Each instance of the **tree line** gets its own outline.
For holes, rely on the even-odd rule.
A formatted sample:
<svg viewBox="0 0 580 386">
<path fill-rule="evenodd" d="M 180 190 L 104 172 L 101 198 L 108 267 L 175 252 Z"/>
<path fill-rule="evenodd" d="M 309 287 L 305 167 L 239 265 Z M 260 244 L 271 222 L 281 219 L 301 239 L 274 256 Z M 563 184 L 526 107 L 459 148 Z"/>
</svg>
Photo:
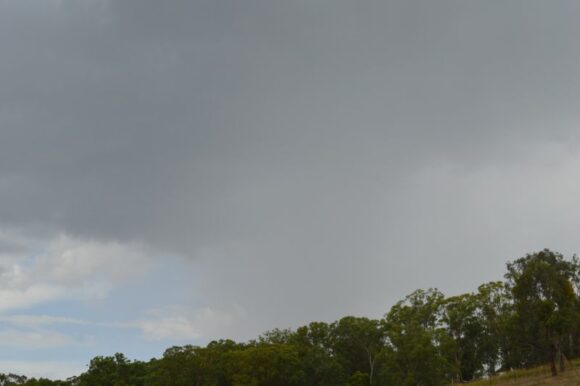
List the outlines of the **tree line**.
<svg viewBox="0 0 580 386">
<path fill-rule="evenodd" d="M 29 386 L 321 386 L 414 385 L 437 386 L 464 382 L 510 369 L 531 367 L 549 362 L 553 376 L 565 370 L 569 359 L 580 356 L 580 260 L 575 256 L 567 260 L 562 254 L 545 249 L 508 263 L 504 280 L 481 285 L 475 292 L 447 297 L 436 289 L 417 290 L 398 302 L 380 319 L 348 316 L 332 323 L 314 322 L 296 329 L 276 329 L 265 333 L 254 340 L 243 343 L 227 340 L 213 341 L 204 347 L 190 345 L 168 348 L 162 358 L 133 362 L 120 353 L 111 356 L 99 356 L 92 359 L 85 373 L 62 381 L 28 378 L 11 374 L 0 376 L 0 386 L 24 385 Z"/>
</svg>

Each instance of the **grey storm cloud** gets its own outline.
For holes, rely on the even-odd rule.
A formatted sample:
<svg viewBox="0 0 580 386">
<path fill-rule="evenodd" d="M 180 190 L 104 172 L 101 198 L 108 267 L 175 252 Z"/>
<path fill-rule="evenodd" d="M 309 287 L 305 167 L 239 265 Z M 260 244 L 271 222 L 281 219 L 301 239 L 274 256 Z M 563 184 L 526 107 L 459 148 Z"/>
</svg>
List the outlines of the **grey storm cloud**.
<svg viewBox="0 0 580 386">
<path fill-rule="evenodd" d="M 162 1 L 50 0 L 46 1 L 0 1 L 0 223 L 27 232 L 64 233 L 98 240 L 139 241 L 168 252 L 206 261 L 200 287 L 215 298 L 236 298 L 265 319 L 277 311 L 264 325 L 338 316 L 348 312 L 383 312 L 388 302 L 417 287 L 429 284 L 455 290 L 479 284 L 479 278 L 494 279 L 511 253 L 523 254 L 543 241 L 563 241 L 542 228 L 522 233 L 521 228 L 494 230 L 495 224 L 513 224 L 508 211 L 527 191 L 506 189 L 506 183 L 535 184 L 532 164 L 546 156 L 533 153 L 545 145 L 563 150 L 549 156 L 555 161 L 577 154 L 580 99 L 579 3 L 572 1 L 467 2 L 463 1 L 354 1 L 330 0 L 266 1 Z M 515 166 L 511 180 L 487 171 L 491 166 Z M 568 236 L 571 224 L 552 220 L 550 228 Z M 558 210 L 577 214 L 576 202 L 566 200 Z M 541 221 L 549 221 L 550 213 L 532 213 Z M 494 269 L 483 262 L 493 252 Z M 492 220 L 488 213 L 493 209 L 504 208 Z M 457 279 L 459 269 L 464 269 L 468 278 Z M 532 207 L 543 202 L 540 196 L 528 204 Z M 492 193 L 474 194 L 473 186 Z M 438 175 L 437 165 L 450 167 Z M 577 247 L 570 240 L 562 248 Z"/>
</svg>

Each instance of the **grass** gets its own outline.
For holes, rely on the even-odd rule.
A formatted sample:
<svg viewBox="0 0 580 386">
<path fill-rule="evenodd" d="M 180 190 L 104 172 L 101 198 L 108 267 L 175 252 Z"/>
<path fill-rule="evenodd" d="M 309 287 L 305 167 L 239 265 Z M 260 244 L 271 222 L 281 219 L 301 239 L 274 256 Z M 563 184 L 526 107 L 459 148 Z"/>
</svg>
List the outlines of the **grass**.
<svg viewBox="0 0 580 386">
<path fill-rule="evenodd" d="M 551 374 L 549 365 L 546 365 L 531 369 L 520 370 L 516 370 L 493 377 L 472 382 L 467 385 L 472 386 L 490 386 L 488 385 L 500 386 L 580 386 L 580 359 L 577 359 L 568 364 L 566 371 L 553 378 Z"/>
</svg>

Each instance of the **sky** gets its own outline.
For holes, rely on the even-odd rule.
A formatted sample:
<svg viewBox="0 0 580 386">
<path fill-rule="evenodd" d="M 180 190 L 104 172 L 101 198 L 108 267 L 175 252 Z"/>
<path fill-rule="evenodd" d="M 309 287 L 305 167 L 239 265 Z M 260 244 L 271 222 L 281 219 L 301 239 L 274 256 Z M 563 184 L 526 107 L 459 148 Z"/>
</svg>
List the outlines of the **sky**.
<svg viewBox="0 0 580 386">
<path fill-rule="evenodd" d="M 576 1 L 450 1 L 242 0 L 0 0 L 0 371 L 55 378 L 80 374 L 92 357 L 122 352 L 132 359 L 148 360 L 174 345 L 203 344 L 217 338 L 250 339 L 271 328 L 294 328 L 312 321 L 332 321 L 348 314 L 380 318 L 394 303 L 416 289 L 435 287 L 450 295 L 474 290 L 482 283 L 503 278 L 506 262 L 547 247 L 569 256 L 579 251 L 580 211 L 580 4 Z"/>
</svg>

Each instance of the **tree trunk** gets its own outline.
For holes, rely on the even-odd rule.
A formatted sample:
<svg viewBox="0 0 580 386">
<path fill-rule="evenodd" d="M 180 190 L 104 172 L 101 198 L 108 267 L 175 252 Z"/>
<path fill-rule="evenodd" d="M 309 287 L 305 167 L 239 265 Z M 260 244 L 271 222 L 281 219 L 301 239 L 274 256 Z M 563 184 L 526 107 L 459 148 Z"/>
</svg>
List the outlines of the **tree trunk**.
<svg viewBox="0 0 580 386">
<path fill-rule="evenodd" d="M 553 342 L 550 345 L 550 364 L 551 372 L 552 376 L 557 376 L 558 373 L 556 365 L 556 357 L 557 351 L 555 346 Z"/>
<path fill-rule="evenodd" d="M 369 385 L 372 385 L 373 383 L 374 368 L 375 366 L 376 358 L 373 359 L 372 355 L 369 349 L 367 348 L 365 348 L 367 352 L 369 361 L 370 372 L 369 373 Z"/>
<path fill-rule="evenodd" d="M 560 347 L 559 354 L 560 368 L 560 372 L 564 372 L 565 370 L 565 362 L 567 359 L 564 353 Z"/>
</svg>

